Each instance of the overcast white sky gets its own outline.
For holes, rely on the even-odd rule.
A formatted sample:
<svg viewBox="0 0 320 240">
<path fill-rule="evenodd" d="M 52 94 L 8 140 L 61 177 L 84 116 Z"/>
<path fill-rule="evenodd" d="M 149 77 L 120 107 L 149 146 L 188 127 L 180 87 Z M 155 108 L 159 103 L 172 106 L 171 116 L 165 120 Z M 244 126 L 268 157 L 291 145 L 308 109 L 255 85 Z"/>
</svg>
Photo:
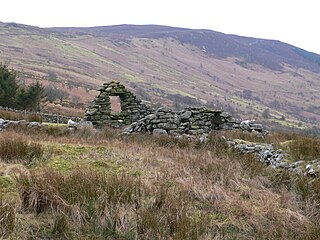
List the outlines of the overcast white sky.
<svg viewBox="0 0 320 240">
<path fill-rule="evenodd" d="M 43 27 L 82 26 L 100 26 L 122 24 L 154 24 L 201 29 L 210 29 L 225 33 L 279 40 L 320 54 L 320 0 L 314 0 L 210 0 L 160 0 L 156 1 L 148 0 L 90 0 L 86 1 L 80 0 L 1 0 L 0 22 L 14 22 Z"/>
</svg>

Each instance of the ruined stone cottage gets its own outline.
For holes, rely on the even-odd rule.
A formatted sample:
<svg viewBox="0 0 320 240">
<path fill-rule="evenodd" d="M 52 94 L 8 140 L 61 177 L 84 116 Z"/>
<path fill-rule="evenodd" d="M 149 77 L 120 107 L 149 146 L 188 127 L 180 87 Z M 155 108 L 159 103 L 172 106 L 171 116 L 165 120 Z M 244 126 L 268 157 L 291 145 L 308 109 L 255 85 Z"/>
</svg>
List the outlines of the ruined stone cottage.
<svg viewBox="0 0 320 240">
<path fill-rule="evenodd" d="M 138 132 L 143 132 L 151 134 L 180 135 L 186 134 L 189 135 L 196 135 L 207 134 L 212 131 L 221 130 L 241 129 L 247 131 L 256 131 L 262 133 L 266 133 L 260 124 L 256 124 L 251 121 L 243 121 L 235 119 L 226 112 L 219 110 L 215 110 L 204 108 L 186 108 L 180 111 L 174 111 L 166 106 L 155 111 L 144 104 L 132 93 L 123 85 L 118 82 L 112 81 L 112 82 L 103 84 L 102 88 L 99 89 L 100 93 L 86 110 L 84 120 L 92 122 L 95 127 L 112 126 L 131 125 L 123 131 L 127 133 Z"/>
<path fill-rule="evenodd" d="M 124 130 L 124 132 L 129 134 L 135 132 L 139 132 L 160 135 L 174 135 L 178 136 L 183 135 L 200 135 L 207 134 L 213 131 L 220 130 L 228 130 L 239 129 L 245 131 L 255 131 L 263 134 L 267 134 L 267 131 L 263 128 L 261 124 L 257 124 L 253 121 L 250 120 L 242 121 L 238 119 L 234 119 L 230 114 L 221 110 L 214 110 L 201 107 L 195 108 L 186 108 L 180 111 L 174 111 L 171 109 L 163 106 L 153 113 L 143 118 L 136 122 L 132 123 L 129 127 Z"/>
<path fill-rule="evenodd" d="M 90 121 L 96 127 L 102 127 L 107 125 L 112 126 L 127 125 L 140 119 L 152 113 L 152 109 L 147 106 L 140 101 L 133 93 L 126 89 L 124 85 L 120 83 L 115 81 L 111 81 L 110 83 L 104 83 L 102 87 L 99 89 L 100 93 L 87 108 L 85 114 L 84 121 Z"/>
</svg>

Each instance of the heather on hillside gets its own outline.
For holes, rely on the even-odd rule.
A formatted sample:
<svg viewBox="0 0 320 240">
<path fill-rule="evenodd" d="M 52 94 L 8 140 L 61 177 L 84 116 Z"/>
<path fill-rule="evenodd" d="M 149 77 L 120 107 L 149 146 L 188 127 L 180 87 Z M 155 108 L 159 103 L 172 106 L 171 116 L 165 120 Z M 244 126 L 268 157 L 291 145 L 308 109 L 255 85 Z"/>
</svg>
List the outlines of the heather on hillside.
<svg viewBox="0 0 320 240">
<path fill-rule="evenodd" d="M 0 27 L 0 48 L 2 61 L 10 63 L 10 67 L 20 71 L 22 79 L 28 83 L 38 81 L 44 85 L 50 102 L 72 106 L 79 102 L 82 106 L 97 96 L 96 90 L 104 83 L 113 80 L 119 81 L 144 100 L 158 105 L 170 105 L 177 110 L 187 106 L 197 106 L 206 104 L 210 108 L 222 109 L 246 119 L 261 119 L 280 128 L 289 127 L 302 128 L 312 126 L 319 127 L 320 113 L 318 93 L 320 89 L 319 74 L 319 56 L 278 41 L 249 38 L 209 31 L 175 28 L 164 26 L 138 26 L 130 25 L 89 28 L 62 28 L 46 29 L 17 24 L 2 23 Z"/>
</svg>

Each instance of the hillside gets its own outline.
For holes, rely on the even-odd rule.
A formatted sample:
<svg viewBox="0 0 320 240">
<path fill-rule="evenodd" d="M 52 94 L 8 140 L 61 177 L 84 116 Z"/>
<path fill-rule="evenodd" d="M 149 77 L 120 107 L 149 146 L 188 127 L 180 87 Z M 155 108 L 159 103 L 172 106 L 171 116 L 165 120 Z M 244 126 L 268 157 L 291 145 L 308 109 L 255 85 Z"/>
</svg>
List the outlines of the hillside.
<svg viewBox="0 0 320 240">
<path fill-rule="evenodd" d="M 266 109 L 271 109 L 267 121 L 289 126 L 301 127 L 301 121 L 310 125 L 317 125 L 320 119 L 320 64 L 320 56 L 278 41 L 243 37 L 206 30 L 196 30 L 149 25 L 145 26 L 122 25 L 118 26 L 85 28 L 58 28 L 44 29 L 11 23 L 0 23 L 0 45 L 1 61 L 8 64 L 20 72 L 20 81 L 27 83 L 37 80 L 70 93 L 69 101 L 90 102 L 97 94 L 96 90 L 102 83 L 112 80 L 119 80 L 144 100 L 157 104 L 168 104 L 178 107 L 182 105 L 204 105 L 226 109 L 247 118 L 261 118 Z"/>
</svg>

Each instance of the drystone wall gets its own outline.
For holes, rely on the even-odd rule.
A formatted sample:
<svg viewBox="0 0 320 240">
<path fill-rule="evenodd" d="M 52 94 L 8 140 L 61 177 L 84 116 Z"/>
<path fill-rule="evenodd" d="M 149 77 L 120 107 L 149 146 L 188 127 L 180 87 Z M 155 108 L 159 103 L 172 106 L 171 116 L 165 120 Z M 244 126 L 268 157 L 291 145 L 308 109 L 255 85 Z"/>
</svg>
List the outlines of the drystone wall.
<svg viewBox="0 0 320 240">
<path fill-rule="evenodd" d="M 26 117 L 31 114 L 36 114 L 40 116 L 41 116 L 43 122 L 56 123 L 62 123 L 67 124 L 68 120 L 70 119 L 77 122 L 81 121 L 81 118 L 79 117 L 67 116 L 53 113 L 35 112 L 26 111 L 22 110 L 18 110 L 10 108 L 2 107 L 0 105 L 0 110 L 18 113 L 26 116 Z"/>
<path fill-rule="evenodd" d="M 219 110 L 212 110 L 205 108 L 187 108 L 181 111 L 174 111 L 166 106 L 157 110 L 156 112 L 145 117 L 136 122 L 132 123 L 129 127 L 124 130 L 124 133 L 129 134 L 134 132 L 138 132 L 159 135 L 203 135 L 215 130 L 225 130 L 240 129 L 246 131 L 255 131 L 263 134 L 267 134 L 267 131 L 259 124 L 255 124 L 254 121 L 246 120 L 248 121 L 242 121 L 234 118 L 226 112 Z"/>
<path fill-rule="evenodd" d="M 42 121 L 44 122 L 55 123 L 60 123 L 67 124 L 68 120 L 70 120 L 70 119 L 77 122 L 81 121 L 81 118 L 79 117 L 66 116 L 62 115 L 54 114 L 44 113 L 40 113 L 38 114 L 42 117 Z"/>
<path fill-rule="evenodd" d="M 18 126 L 26 126 L 30 128 L 35 128 L 43 126 L 43 124 L 42 123 L 34 122 L 29 122 L 25 120 L 13 121 L 9 120 L 5 120 L 0 118 L 0 132 L 4 130 L 9 127 Z"/>
<path fill-rule="evenodd" d="M 252 143 L 246 142 L 242 140 L 236 139 L 227 140 L 227 144 L 232 148 L 238 151 L 243 154 L 252 153 L 256 155 L 257 160 L 276 169 L 277 168 L 285 169 L 292 172 L 302 175 L 317 177 L 320 175 L 320 159 L 316 159 L 311 161 L 304 161 L 300 160 L 294 161 L 290 161 L 286 159 L 285 154 L 281 149 L 274 149 L 273 144 L 259 143 Z"/>
<path fill-rule="evenodd" d="M 133 122 L 135 122 L 153 112 L 151 108 L 142 103 L 134 94 L 125 88 L 125 86 L 115 81 L 111 81 L 113 82 L 103 84 L 103 86 L 99 89 L 100 93 L 96 98 L 86 110 L 84 120 L 89 121 L 96 127 L 100 127 L 108 125 L 112 126 L 127 125 Z M 121 112 L 113 112 L 111 108 L 111 104 L 110 99 L 111 96 L 118 96 L 120 100 L 121 108 Z"/>
<path fill-rule="evenodd" d="M 25 120 L 12 121 L 14 120 L 9 120 L 1 119 L 0 117 L 0 132 L 3 131 L 4 131 L 8 128 L 13 127 L 27 127 L 33 129 L 39 128 L 42 127 L 46 127 L 51 126 L 47 123 L 34 122 L 30 122 Z M 85 129 L 89 129 L 93 128 L 92 123 L 90 122 L 82 121 L 76 122 L 70 119 L 69 119 L 67 123 L 67 125 L 70 130 Z"/>
</svg>

